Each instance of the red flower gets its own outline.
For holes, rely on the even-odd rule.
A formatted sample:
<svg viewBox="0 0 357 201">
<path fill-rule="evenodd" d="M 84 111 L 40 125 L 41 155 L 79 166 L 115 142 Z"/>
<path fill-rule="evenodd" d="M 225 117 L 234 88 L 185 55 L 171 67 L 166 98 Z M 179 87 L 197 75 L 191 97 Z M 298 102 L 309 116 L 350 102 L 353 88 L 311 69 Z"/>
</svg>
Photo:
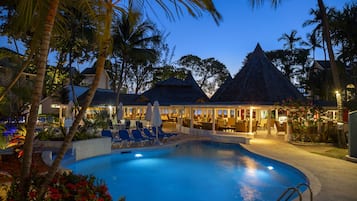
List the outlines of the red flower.
<svg viewBox="0 0 357 201">
<path fill-rule="evenodd" d="M 66 186 L 68 189 L 73 191 L 76 190 L 76 185 L 72 184 L 73 183 L 69 183 L 67 184 L 66 185 Z"/>
<path fill-rule="evenodd" d="M 29 196 L 31 200 L 32 199 L 36 198 L 37 192 L 33 190 L 29 192 Z"/>
</svg>

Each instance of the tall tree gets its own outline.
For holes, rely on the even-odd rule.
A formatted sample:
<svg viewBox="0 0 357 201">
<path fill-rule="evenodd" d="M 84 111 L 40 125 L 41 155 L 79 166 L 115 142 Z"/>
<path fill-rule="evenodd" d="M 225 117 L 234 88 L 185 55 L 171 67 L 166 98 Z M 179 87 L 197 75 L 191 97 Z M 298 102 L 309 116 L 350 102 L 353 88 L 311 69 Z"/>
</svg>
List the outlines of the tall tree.
<svg viewBox="0 0 357 201">
<path fill-rule="evenodd" d="M 116 106 L 118 106 L 120 93 L 121 88 L 125 82 L 124 77 L 130 77 L 136 80 L 137 91 L 143 82 L 142 78 L 150 71 L 152 64 L 156 62 L 158 55 L 157 47 L 161 42 L 161 35 L 155 25 L 151 22 L 147 20 L 143 20 L 141 12 L 135 10 L 130 6 L 128 13 L 123 13 L 120 18 L 116 19 L 113 28 L 113 38 L 114 42 L 113 47 L 113 57 L 116 57 L 117 63 L 110 72 L 113 81 L 112 84 L 113 88 L 117 93 L 117 97 Z"/>
<path fill-rule="evenodd" d="M 200 57 L 193 55 L 187 55 L 180 58 L 178 62 L 181 66 L 192 72 L 193 75 L 197 81 L 199 86 L 208 96 L 212 96 L 216 90 L 216 89 L 220 87 L 230 74 L 228 70 L 224 64 L 213 58 L 201 59 Z"/>
<path fill-rule="evenodd" d="M 35 53 L 37 72 L 34 87 L 28 124 L 27 125 L 27 133 L 24 146 L 24 158 L 23 158 L 20 188 L 22 195 L 18 200 L 26 200 L 28 183 L 24 181 L 28 181 L 31 165 L 31 161 L 33 149 L 34 129 L 36 124 L 39 105 L 42 93 L 50 42 L 55 21 L 60 19 L 56 18 L 58 7 L 66 4 L 60 4 L 60 0 L 43 1 L 24 0 L 15 2 L 20 4 L 16 7 L 16 13 L 14 21 L 18 22 L 17 27 L 22 30 L 28 30 L 22 33 L 30 33 L 31 49 Z M 85 102 L 75 119 L 64 141 L 60 150 L 49 171 L 45 181 L 41 187 L 39 194 L 43 196 L 46 190 L 46 187 L 56 173 L 64 154 L 77 129 L 80 122 L 93 97 L 99 82 L 100 77 L 104 69 L 104 65 L 110 51 L 111 40 L 110 36 L 112 17 L 115 8 L 119 10 L 123 13 L 124 11 L 120 0 L 112 1 L 108 0 L 90 1 L 83 1 L 84 5 L 88 6 L 87 11 L 93 14 L 91 19 L 98 24 L 98 57 L 96 69 L 96 75 L 92 85 L 89 90 Z M 202 11 L 210 13 L 217 23 L 221 18 L 212 1 L 201 0 L 192 2 L 187 0 L 183 1 L 179 1 L 175 0 L 166 2 L 160 0 L 156 0 L 157 4 L 170 16 L 174 16 L 167 4 L 173 5 L 177 14 L 180 15 L 183 8 L 188 10 L 189 14 L 194 17 L 199 17 Z M 145 2 L 143 1 L 134 1 L 137 2 Z"/>
<path fill-rule="evenodd" d="M 303 27 L 314 25 L 315 25 L 310 35 L 315 38 L 322 43 L 322 48 L 324 53 L 324 57 L 326 61 L 327 59 L 326 46 L 325 37 L 323 33 L 322 13 L 321 13 L 319 9 L 312 9 L 314 8 L 310 9 L 309 14 L 314 18 L 305 21 L 303 24 Z M 331 20 L 335 14 L 335 12 L 336 12 L 334 8 L 326 8 L 327 12 L 328 20 L 331 21 Z"/>
<path fill-rule="evenodd" d="M 307 41 L 302 44 L 306 46 L 310 49 L 308 50 L 312 50 L 313 58 L 315 61 L 315 54 L 316 48 L 322 48 L 321 43 L 321 41 L 316 34 L 312 33 L 313 34 L 307 34 Z"/>
<path fill-rule="evenodd" d="M 165 65 L 154 69 L 153 77 L 152 80 L 151 84 L 152 86 L 159 82 L 170 78 L 173 77 L 184 80 L 187 76 L 187 70 L 183 68 L 176 68 L 175 66 L 171 65 Z"/>
<path fill-rule="evenodd" d="M 99 25 L 98 31 L 99 35 L 99 50 L 97 62 L 96 67 L 96 74 L 92 85 L 88 91 L 85 101 L 75 119 L 72 126 L 70 127 L 69 132 L 66 136 L 57 156 L 53 163 L 41 188 L 39 193 L 40 197 L 44 195 L 46 188 L 51 181 L 54 176 L 67 149 L 76 131 L 81 120 L 84 116 L 85 112 L 89 106 L 94 96 L 96 90 L 99 83 L 100 77 L 104 70 L 105 62 L 110 54 L 111 37 L 110 35 L 112 19 L 115 9 L 119 9 L 123 13 L 124 10 L 119 6 L 117 5 L 121 0 L 113 1 L 103 0 L 101 1 L 94 1 L 97 3 L 94 8 L 96 14 L 94 19 L 98 19 Z M 206 11 L 210 13 L 216 21 L 220 20 L 221 16 L 216 9 L 212 1 L 193 1 L 195 2 L 187 1 L 170 1 L 176 8 L 180 5 L 184 5 L 190 12 L 189 12 L 192 16 L 197 17 L 198 12 L 202 11 Z M 161 0 L 157 0 L 160 6 L 167 12 L 169 11 L 167 5 L 163 2 Z M 88 8 L 91 10 L 93 8 Z"/>
<path fill-rule="evenodd" d="M 357 28 L 356 30 L 357 24 L 357 3 L 346 4 L 342 11 L 338 11 L 336 15 L 333 19 L 331 23 L 332 29 L 331 27 L 332 39 L 339 49 L 339 54 L 338 59 L 349 65 L 357 61 Z"/>
<path fill-rule="evenodd" d="M 279 41 L 283 40 L 285 41 L 284 48 L 288 50 L 293 51 L 296 47 L 295 43 L 300 43 L 301 45 L 302 39 L 300 36 L 297 36 L 297 30 L 293 30 L 289 33 L 291 34 L 285 33 L 277 40 Z"/>
<path fill-rule="evenodd" d="M 37 121 L 37 117 L 40 101 L 42 97 L 42 92 L 45 74 L 50 41 L 53 28 L 56 17 L 57 10 L 59 5 L 59 0 L 55 0 L 48 2 L 41 1 L 41 2 L 29 0 L 30 1 L 20 1 L 18 7 L 18 18 L 17 22 L 21 21 L 23 27 L 29 29 L 31 27 L 36 29 L 32 38 L 32 42 L 36 41 L 40 44 L 37 46 L 32 46 L 33 50 L 37 54 L 36 58 L 37 64 L 37 72 L 34 84 L 32 95 L 31 107 L 27 125 L 27 133 L 25 137 L 23 163 L 22 161 L 21 179 L 20 192 L 22 196 L 17 199 L 21 200 L 25 200 L 27 196 L 32 159 L 33 146 L 34 132 Z M 44 21 L 41 23 L 36 23 L 37 27 L 33 27 L 36 20 Z"/>
<path fill-rule="evenodd" d="M 324 40 L 326 43 L 329 57 L 329 61 L 331 66 L 333 81 L 337 94 L 341 94 L 341 84 L 340 82 L 338 68 L 336 64 L 334 53 L 331 40 L 330 31 L 330 27 L 327 13 L 326 12 L 326 8 L 324 3 L 323 0 L 317 0 L 321 16 L 323 31 Z M 336 95 L 336 97 L 338 105 L 339 112 L 339 116 L 338 120 L 342 122 L 342 103 L 341 96 Z M 345 147 L 346 143 L 345 136 L 341 134 L 339 138 L 339 144 L 341 147 Z M 263 2 L 265 0 L 251 0 L 252 5 L 254 6 L 255 4 Z M 272 3 L 275 7 L 281 2 L 276 0 L 271 0 Z"/>
</svg>

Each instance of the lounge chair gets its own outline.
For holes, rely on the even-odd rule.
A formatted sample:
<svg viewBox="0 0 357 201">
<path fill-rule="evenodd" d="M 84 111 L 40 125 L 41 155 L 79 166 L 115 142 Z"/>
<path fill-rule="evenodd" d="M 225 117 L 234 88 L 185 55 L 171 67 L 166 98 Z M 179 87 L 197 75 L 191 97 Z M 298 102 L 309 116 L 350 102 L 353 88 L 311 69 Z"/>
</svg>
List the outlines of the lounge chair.
<svg viewBox="0 0 357 201">
<path fill-rule="evenodd" d="M 118 137 L 114 137 L 111 131 L 109 130 L 102 130 L 101 133 L 102 136 L 105 137 L 110 137 L 112 141 L 112 143 L 121 142 L 121 141 Z"/>
<path fill-rule="evenodd" d="M 143 129 L 143 123 L 140 121 L 136 121 L 136 129 L 140 130 L 141 132 Z"/>
<path fill-rule="evenodd" d="M 127 130 L 119 130 L 119 137 L 122 141 L 127 142 L 127 145 L 129 145 L 133 142 L 136 141 L 132 138 L 131 138 Z"/>
<path fill-rule="evenodd" d="M 136 142 L 140 142 L 143 146 L 144 144 L 145 143 L 150 141 L 153 142 L 153 139 L 151 139 L 147 137 L 142 136 L 141 132 L 140 131 L 140 130 L 135 129 L 131 131 L 133 138 L 134 136 L 134 141 Z"/>
<path fill-rule="evenodd" d="M 156 139 L 156 133 L 152 133 L 152 132 L 148 130 L 150 129 L 145 128 L 143 130 L 144 134 L 150 138 L 151 139 L 157 140 Z M 168 139 L 168 137 L 161 134 L 158 135 L 159 140 L 163 140 L 164 141 Z"/>
<path fill-rule="evenodd" d="M 162 135 L 167 135 L 171 137 L 178 136 L 178 134 L 176 133 L 168 133 L 163 131 L 161 126 L 160 128 L 159 126 L 159 133 L 164 134 Z"/>
<path fill-rule="evenodd" d="M 177 136 L 177 134 L 175 133 L 167 133 L 162 130 L 162 127 L 158 127 L 158 134 L 160 139 L 160 136 L 165 137 L 170 137 Z M 152 127 L 152 130 L 155 135 L 156 133 L 156 127 Z"/>
<path fill-rule="evenodd" d="M 158 136 L 160 139 L 172 137 L 169 135 L 165 134 L 161 132 L 160 133 L 160 129 L 158 129 Z M 152 127 L 152 131 L 155 136 L 156 136 L 156 127 Z"/>
<path fill-rule="evenodd" d="M 113 136 L 110 130 L 102 130 L 101 133 L 102 136 L 105 137 L 109 137 L 113 138 Z"/>
<path fill-rule="evenodd" d="M 143 130 L 144 135 L 150 139 L 151 139 L 155 140 L 156 138 L 156 136 L 151 133 L 149 129 L 145 128 Z"/>
</svg>

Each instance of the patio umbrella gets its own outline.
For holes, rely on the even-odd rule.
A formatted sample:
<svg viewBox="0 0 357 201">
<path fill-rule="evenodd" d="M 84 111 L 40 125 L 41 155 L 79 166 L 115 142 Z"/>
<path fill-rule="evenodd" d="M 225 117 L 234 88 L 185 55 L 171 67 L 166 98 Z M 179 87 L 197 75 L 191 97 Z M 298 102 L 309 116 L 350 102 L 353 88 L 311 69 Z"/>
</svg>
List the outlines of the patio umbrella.
<svg viewBox="0 0 357 201">
<path fill-rule="evenodd" d="M 149 126 L 151 120 L 152 114 L 152 105 L 153 104 L 149 103 L 148 102 L 145 115 L 145 119 L 148 123 L 147 122 L 148 125 L 146 126 Z"/>
<path fill-rule="evenodd" d="M 150 121 L 151 121 L 152 113 L 152 107 L 151 103 L 148 103 L 147 105 L 145 117 L 145 120 Z"/>
<path fill-rule="evenodd" d="M 158 137 L 158 129 L 159 131 L 158 127 L 160 127 L 162 123 L 161 117 L 159 109 L 159 105 L 158 101 L 155 101 L 154 103 L 153 110 L 153 114 L 151 119 L 151 123 L 153 127 L 156 127 L 156 141 L 159 142 Z"/>
<path fill-rule="evenodd" d="M 74 115 L 74 105 L 73 101 L 69 101 L 69 102 L 66 109 L 65 118 L 68 119 L 73 119 Z"/>
<path fill-rule="evenodd" d="M 123 117 L 123 104 L 120 102 L 118 106 L 117 115 L 117 122 L 120 123 L 120 121 Z"/>
</svg>

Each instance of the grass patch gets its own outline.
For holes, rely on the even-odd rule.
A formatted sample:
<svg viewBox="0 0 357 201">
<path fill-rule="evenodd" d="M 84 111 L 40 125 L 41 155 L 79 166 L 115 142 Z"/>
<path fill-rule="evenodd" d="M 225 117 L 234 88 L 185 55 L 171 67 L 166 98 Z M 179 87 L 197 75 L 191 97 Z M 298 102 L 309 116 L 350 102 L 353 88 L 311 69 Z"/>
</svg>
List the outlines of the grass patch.
<svg viewBox="0 0 357 201">
<path fill-rule="evenodd" d="M 345 156 L 348 155 L 348 149 L 337 148 L 333 147 L 333 148 L 319 152 L 317 151 L 312 151 L 311 153 L 319 154 L 322 155 L 334 158 L 341 159 L 345 159 Z"/>
</svg>

